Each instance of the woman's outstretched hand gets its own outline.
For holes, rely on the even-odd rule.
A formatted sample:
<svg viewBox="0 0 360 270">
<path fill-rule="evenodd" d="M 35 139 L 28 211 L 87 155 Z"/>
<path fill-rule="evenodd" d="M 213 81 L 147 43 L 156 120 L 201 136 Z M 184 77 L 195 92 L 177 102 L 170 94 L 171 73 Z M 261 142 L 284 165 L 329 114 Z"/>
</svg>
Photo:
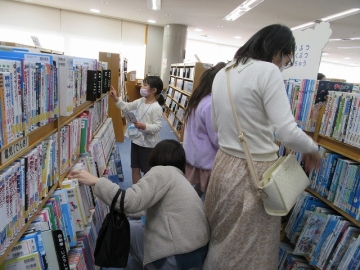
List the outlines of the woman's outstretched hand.
<svg viewBox="0 0 360 270">
<path fill-rule="evenodd" d="M 84 184 L 87 185 L 91 186 L 95 185 L 98 180 L 98 178 L 85 170 L 72 170 L 74 171 L 70 171 L 67 176 L 68 179 L 78 179 L 79 182 Z"/>
<path fill-rule="evenodd" d="M 303 154 L 303 158 L 302 159 L 305 165 L 305 171 L 306 173 L 310 173 L 312 169 L 317 169 L 320 167 L 321 161 L 321 157 L 319 153 L 320 152 L 312 152 L 314 153 L 309 153 Z"/>
<path fill-rule="evenodd" d="M 110 95 L 113 99 L 115 103 L 116 102 L 119 100 L 119 96 L 118 98 L 115 88 L 111 85 Z"/>
</svg>

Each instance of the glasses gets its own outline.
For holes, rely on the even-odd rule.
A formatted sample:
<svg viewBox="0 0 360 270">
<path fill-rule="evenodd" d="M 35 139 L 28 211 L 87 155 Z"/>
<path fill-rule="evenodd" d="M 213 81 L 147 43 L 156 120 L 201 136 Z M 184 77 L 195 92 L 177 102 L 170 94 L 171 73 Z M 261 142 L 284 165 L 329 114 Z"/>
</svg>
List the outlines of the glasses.
<svg viewBox="0 0 360 270">
<path fill-rule="evenodd" d="M 284 66 L 285 69 L 289 68 L 293 66 L 292 56 L 286 55 L 288 57 L 289 61 L 287 61 L 287 62 Z"/>
</svg>

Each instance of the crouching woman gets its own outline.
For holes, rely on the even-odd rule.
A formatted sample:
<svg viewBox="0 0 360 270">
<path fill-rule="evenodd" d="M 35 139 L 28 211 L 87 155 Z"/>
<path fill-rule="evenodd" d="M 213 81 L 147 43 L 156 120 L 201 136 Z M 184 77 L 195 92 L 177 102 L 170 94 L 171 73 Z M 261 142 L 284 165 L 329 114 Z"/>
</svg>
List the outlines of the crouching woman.
<svg viewBox="0 0 360 270">
<path fill-rule="evenodd" d="M 208 224 L 203 208 L 202 202 L 189 182 L 184 175 L 185 171 L 186 159 L 184 150 L 180 143 L 174 140 L 163 140 L 157 144 L 150 154 L 149 160 L 150 170 L 141 178 L 139 182 L 126 190 L 124 206 L 125 212 L 131 215 L 145 210 L 146 221 L 138 220 L 130 220 L 131 241 L 130 246 L 130 252 L 135 261 L 141 268 L 145 265 L 145 269 L 164 269 L 168 270 L 175 269 L 200 269 L 206 256 L 210 232 Z M 94 185 L 95 195 L 110 206 L 119 186 L 104 178 L 98 178 L 83 170 L 70 172 L 68 178 L 77 178 L 79 182 L 89 185 Z M 115 208 L 120 206 L 119 200 Z M 128 269 L 137 269 L 137 267 L 130 268 L 130 264 Z"/>
</svg>

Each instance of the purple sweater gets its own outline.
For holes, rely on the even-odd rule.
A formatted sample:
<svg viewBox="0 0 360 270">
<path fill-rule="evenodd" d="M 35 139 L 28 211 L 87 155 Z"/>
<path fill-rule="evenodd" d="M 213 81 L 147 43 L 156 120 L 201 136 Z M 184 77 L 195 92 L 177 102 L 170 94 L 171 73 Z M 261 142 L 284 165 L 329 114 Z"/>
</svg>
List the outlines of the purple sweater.
<svg viewBox="0 0 360 270">
<path fill-rule="evenodd" d="M 213 165 L 215 156 L 218 149 L 219 148 L 217 134 L 212 125 L 211 118 L 211 95 L 207 95 L 201 100 L 196 109 L 196 110 L 192 112 L 187 121 L 185 131 L 183 145 L 186 155 L 187 163 L 197 168 L 207 170 L 211 170 Z"/>
</svg>

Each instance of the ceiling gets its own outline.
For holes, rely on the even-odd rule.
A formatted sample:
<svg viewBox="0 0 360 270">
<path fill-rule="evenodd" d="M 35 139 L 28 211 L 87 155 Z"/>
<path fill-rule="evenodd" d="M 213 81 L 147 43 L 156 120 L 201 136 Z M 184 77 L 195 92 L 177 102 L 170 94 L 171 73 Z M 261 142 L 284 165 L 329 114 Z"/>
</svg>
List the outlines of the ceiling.
<svg viewBox="0 0 360 270">
<path fill-rule="evenodd" d="M 243 0 L 162 0 L 162 9 L 158 11 L 148 10 L 147 0 L 16 0 L 22 2 L 92 14 L 89 9 L 97 9 L 101 12 L 96 16 L 104 16 L 148 24 L 147 19 L 157 20 L 153 25 L 162 26 L 169 24 L 180 24 L 188 26 L 188 38 L 240 47 L 244 43 L 258 30 L 270 24 L 278 23 L 293 27 L 353 8 L 360 8 L 360 0 L 266 0 L 236 20 L 232 21 L 224 21 L 224 17 L 243 2 Z M 331 62 L 352 66 L 360 66 L 360 40 L 354 41 L 343 41 L 329 42 L 323 50 L 330 55 L 322 55 L 322 61 Z M 347 17 L 329 22 L 333 33 L 330 39 L 343 39 L 360 37 L 360 13 Z M 357 49 L 338 49 L 338 47 L 350 47 L 357 46 Z M 195 32 L 196 27 L 204 30 L 201 32 Z M 242 39 L 235 39 L 234 36 L 240 36 Z"/>
</svg>

